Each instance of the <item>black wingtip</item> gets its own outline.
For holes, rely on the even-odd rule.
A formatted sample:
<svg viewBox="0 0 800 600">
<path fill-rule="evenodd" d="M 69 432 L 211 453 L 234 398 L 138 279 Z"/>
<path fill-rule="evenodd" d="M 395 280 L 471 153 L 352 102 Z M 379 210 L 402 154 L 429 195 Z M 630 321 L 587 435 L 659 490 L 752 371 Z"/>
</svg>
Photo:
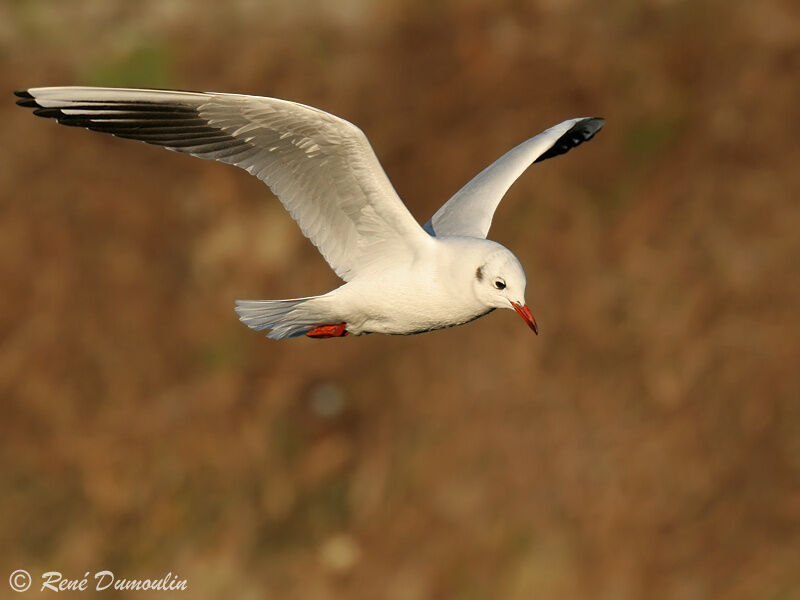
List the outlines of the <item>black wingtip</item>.
<svg viewBox="0 0 800 600">
<path fill-rule="evenodd" d="M 605 119 L 601 117 L 591 117 L 582 120 L 576 125 L 582 125 L 588 129 L 592 130 L 592 135 L 593 135 L 602 128 L 605 122 Z"/>
<path fill-rule="evenodd" d="M 599 117 L 588 117 L 578 121 L 566 132 L 545 152 L 533 162 L 539 162 L 565 153 L 577 146 L 592 139 L 597 132 L 604 126 L 604 119 Z"/>
<path fill-rule="evenodd" d="M 28 108 L 31 108 L 39 106 L 36 102 L 35 98 L 26 90 L 16 90 L 13 94 L 19 98 L 16 102 L 17 105 Z"/>
<path fill-rule="evenodd" d="M 33 111 L 34 115 L 42 117 L 51 118 L 57 118 L 63 116 L 62 110 L 55 108 L 44 108 L 40 107 Z"/>
</svg>

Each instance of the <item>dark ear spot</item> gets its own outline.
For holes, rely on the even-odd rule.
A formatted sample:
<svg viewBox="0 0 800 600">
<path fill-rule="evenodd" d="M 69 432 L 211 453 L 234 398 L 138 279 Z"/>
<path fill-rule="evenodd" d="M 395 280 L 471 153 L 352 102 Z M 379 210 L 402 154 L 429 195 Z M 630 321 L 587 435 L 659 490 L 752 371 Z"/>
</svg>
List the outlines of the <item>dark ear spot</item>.
<svg viewBox="0 0 800 600">
<path fill-rule="evenodd" d="M 476 277 L 479 282 L 483 280 L 483 276 L 482 267 L 478 267 L 476 271 Z"/>
</svg>

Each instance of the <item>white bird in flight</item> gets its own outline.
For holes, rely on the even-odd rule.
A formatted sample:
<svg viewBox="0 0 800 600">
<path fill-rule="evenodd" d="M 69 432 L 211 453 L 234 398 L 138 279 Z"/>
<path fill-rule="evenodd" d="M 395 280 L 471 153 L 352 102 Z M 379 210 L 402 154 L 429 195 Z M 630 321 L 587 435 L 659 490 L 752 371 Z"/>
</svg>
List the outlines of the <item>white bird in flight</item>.
<svg viewBox="0 0 800 600">
<path fill-rule="evenodd" d="M 486 168 L 454 195 L 421 227 L 398 197 L 363 132 L 353 124 L 321 110 L 285 100 L 235 94 L 92 87 L 42 87 L 16 92 L 20 106 L 32 108 L 37 116 L 54 118 L 60 123 L 146 142 L 203 158 L 218 160 L 244 169 L 266 183 L 345 284 L 321 296 L 276 300 L 237 300 L 235 309 L 243 323 L 275 340 L 302 335 L 321 338 L 371 333 L 414 334 L 467 323 L 499 308 L 514 309 L 538 335 L 538 326 L 525 301 L 526 277 L 519 260 L 504 246 L 486 239 L 496 207 L 511 185 L 532 164 L 563 153 L 592 138 L 604 123 L 601 118 L 575 118 L 560 123 L 518 145 Z"/>
</svg>

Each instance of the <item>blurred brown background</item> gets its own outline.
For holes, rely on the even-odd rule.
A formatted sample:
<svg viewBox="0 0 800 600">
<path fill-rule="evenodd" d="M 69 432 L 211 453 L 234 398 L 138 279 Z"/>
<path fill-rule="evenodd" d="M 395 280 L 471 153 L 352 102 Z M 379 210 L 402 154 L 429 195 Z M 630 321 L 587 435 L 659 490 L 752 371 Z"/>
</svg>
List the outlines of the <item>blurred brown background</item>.
<svg viewBox="0 0 800 600">
<path fill-rule="evenodd" d="M 393 1 L 287 2 L 160 0 L 133 2 L 4 0 L 0 5 L 3 143 L 0 149 L 0 435 L 0 588 L 12 569 L 59 570 L 72 577 L 108 568 L 122 577 L 161 577 L 170 571 L 188 579 L 192 598 L 317 599 L 783 599 L 800 598 L 800 145 L 800 10 L 788 1 Z M 607 126 L 591 143 L 532 168 L 515 184 L 498 211 L 490 236 L 515 251 L 528 273 L 528 299 L 543 330 L 537 339 L 512 311 L 500 311 L 467 326 L 420 336 L 271 341 L 239 324 L 232 309 L 235 298 L 279 298 L 322 293 L 338 284 L 335 276 L 263 184 L 237 169 L 33 118 L 13 104 L 12 88 L 65 84 L 127 85 L 240 92 L 298 100 L 352 120 L 365 130 L 400 195 L 421 222 L 478 171 L 517 143 L 566 118 L 600 114 Z"/>
</svg>

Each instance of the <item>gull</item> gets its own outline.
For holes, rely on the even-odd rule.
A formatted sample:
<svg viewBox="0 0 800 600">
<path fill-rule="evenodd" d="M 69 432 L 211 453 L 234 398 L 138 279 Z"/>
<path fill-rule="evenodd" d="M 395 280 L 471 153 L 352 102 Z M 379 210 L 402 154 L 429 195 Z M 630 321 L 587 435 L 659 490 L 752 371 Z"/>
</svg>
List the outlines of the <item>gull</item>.
<svg viewBox="0 0 800 600">
<path fill-rule="evenodd" d="M 323 295 L 279 300 L 237 300 L 235 309 L 243 323 L 273 339 L 303 336 L 324 338 L 372 333 L 415 334 L 468 323 L 497 309 L 514 309 L 537 335 L 538 326 L 525 301 L 526 275 L 518 259 L 502 245 L 486 239 L 496 207 L 512 184 L 530 165 L 564 153 L 595 136 L 604 120 L 593 117 L 567 119 L 513 148 L 474 177 L 420 227 L 396 193 L 363 132 L 354 124 L 318 109 L 282 99 L 223 93 L 69 86 L 32 88 L 16 92 L 19 106 L 33 108 L 36 115 L 55 119 L 60 123 L 145 142 L 206 159 L 211 159 L 241 167 L 267 184 L 344 284 Z"/>
</svg>

